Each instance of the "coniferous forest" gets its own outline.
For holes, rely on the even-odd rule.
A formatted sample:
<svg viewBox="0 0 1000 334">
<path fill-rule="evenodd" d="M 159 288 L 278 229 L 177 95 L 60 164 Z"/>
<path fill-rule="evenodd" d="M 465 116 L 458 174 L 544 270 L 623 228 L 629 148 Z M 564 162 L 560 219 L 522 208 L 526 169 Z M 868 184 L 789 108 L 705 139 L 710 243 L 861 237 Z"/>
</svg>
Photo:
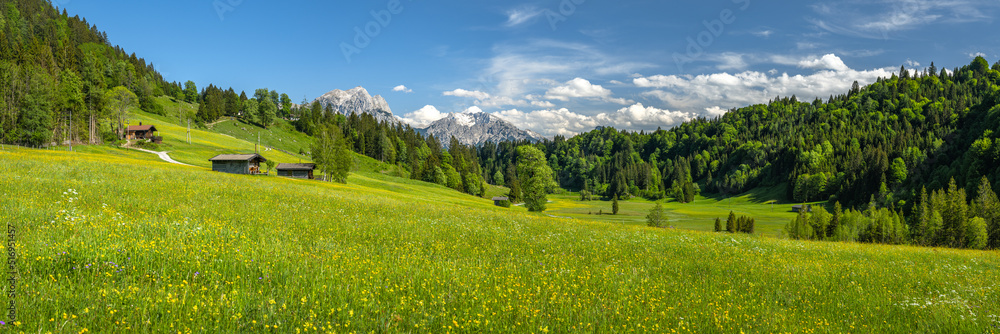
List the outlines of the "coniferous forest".
<svg viewBox="0 0 1000 334">
<path fill-rule="evenodd" d="M 97 26 L 41 0 L 3 1 L 0 18 L 0 142 L 36 147 L 67 142 L 95 144 L 116 141 L 122 136 L 129 106 L 159 115 L 166 113 L 154 98 L 163 96 L 198 104 L 197 123 L 206 124 L 227 116 L 268 127 L 276 117 L 288 119 L 300 130 L 317 138 L 314 157 L 322 147 L 341 147 L 398 166 L 401 175 L 443 185 L 474 195 L 485 195 L 486 183 L 510 187 L 513 201 L 521 198 L 517 161 L 518 146 L 531 144 L 543 152 L 559 188 L 609 198 L 639 197 L 690 202 L 700 194 L 730 196 L 763 187 L 783 188 L 787 201 L 830 203 L 790 222 L 786 229 L 792 238 L 983 248 L 1000 248 L 1000 207 L 996 195 L 1000 172 L 1000 63 L 992 64 L 980 57 L 959 68 L 900 69 L 898 74 L 866 86 L 855 85 L 841 95 L 825 97 L 777 97 L 768 103 L 737 108 L 716 119 L 697 118 L 674 128 L 641 133 L 601 128 L 569 138 L 559 136 L 541 143 L 492 143 L 477 147 L 461 145 L 456 140 L 424 136 L 407 125 L 380 123 L 368 114 L 341 116 L 317 103 L 293 105 L 287 95 L 261 88 L 250 95 L 210 85 L 199 91 L 193 82 L 167 82 L 148 61 L 111 44 Z"/>
</svg>

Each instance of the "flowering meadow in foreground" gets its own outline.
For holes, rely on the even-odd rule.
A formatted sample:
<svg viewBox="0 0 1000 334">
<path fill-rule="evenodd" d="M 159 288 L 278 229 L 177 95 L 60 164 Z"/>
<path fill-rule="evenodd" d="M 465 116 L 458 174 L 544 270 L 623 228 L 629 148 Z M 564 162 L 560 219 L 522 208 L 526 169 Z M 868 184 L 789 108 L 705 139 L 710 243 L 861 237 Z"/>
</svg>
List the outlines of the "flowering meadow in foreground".
<svg viewBox="0 0 1000 334">
<path fill-rule="evenodd" d="M 0 153 L 1 219 L 18 223 L 19 278 L 17 331 L 34 333 L 131 332 L 165 333 L 244 332 L 497 332 L 501 333 L 590 332 L 841 332 L 871 333 L 955 332 L 978 333 L 1000 332 L 1000 253 L 856 244 L 802 242 L 749 236 L 655 229 L 553 218 L 492 206 L 492 202 L 429 185 L 372 174 L 352 175 L 348 185 L 265 177 L 250 177 L 215 173 L 202 169 L 99 155 L 8 148 Z"/>
</svg>

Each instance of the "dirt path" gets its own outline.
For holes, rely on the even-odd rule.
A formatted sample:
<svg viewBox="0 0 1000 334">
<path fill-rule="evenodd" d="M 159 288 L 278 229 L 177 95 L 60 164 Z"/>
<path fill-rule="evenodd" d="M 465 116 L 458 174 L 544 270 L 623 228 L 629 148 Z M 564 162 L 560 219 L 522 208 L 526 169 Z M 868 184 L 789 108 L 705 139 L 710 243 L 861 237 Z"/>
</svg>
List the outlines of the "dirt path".
<svg viewBox="0 0 1000 334">
<path fill-rule="evenodd" d="M 135 148 L 133 147 L 132 149 L 148 153 L 157 154 L 160 159 L 165 161 L 169 163 L 187 166 L 195 167 L 195 166 L 179 162 L 171 158 L 168 154 L 168 152 L 158 152 L 139 148 Z"/>
</svg>

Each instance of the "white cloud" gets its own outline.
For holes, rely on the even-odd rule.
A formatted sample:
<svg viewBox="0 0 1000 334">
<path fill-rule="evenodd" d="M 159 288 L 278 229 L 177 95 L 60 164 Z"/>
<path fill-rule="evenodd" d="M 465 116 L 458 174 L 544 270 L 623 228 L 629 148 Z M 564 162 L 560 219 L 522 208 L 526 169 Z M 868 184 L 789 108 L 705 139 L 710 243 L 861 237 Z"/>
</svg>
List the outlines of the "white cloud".
<svg viewBox="0 0 1000 334">
<path fill-rule="evenodd" d="M 913 68 L 921 66 L 922 65 L 918 62 L 911 60 L 912 59 L 908 59 L 903 63 L 907 66 Z"/>
<path fill-rule="evenodd" d="M 574 113 L 565 108 L 557 109 L 551 109 L 539 110 L 528 112 L 524 112 L 514 109 L 492 113 L 522 129 L 529 129 L 546 136 L 560 135 L 569 136 L 593 129 L 600 124 L 592 117 Z"/>
<path fill-rule="evenodd" d="M 629 107 L 623 108 L 613 113 L 601 113 L 594 117 L 600 124 L 605 125 L 613 126 L 620 129 L 639 130 L 652 130 L 660 127 L 667 128 L 676 126 L 697 116 L 692 113 L 666 110 L 653 107 L 647 107 L 640 103 L 638 103 Z"/>
<path fill-rule="evenodd" d="M 407 114 L 399 118 L 403 121 L 417 128 L 422 128 L 427 126 L 434 122 L 447 116 L 449 114 L 440 112 L 437 108 L 431 105 L 427 105 L 420 109 Z"/>
<path fill-rule="evenodd" d="M 779 75 L 753 71 L 748 71 L 732 74 L 726 72 L 694 76 L 658 75 L 633 79 L 633 83 L 639 87 L 655 89 L 643 94 L 659 99 L 666 103 L 668 107 L 683 110 L 704 110 L 710 115 L 718 109 L 709 110 L 706 108 L 728 108 L 739 107 L 766 102 L 778 96 L 796 96 L 801 100 L 810 100 L 816 97 L 824 97 L 845 93 L 856 79 L 862 85 L 873 83 L 878 77 L 889 77 L 894 73 L 892 68 L 865 70 L 858 71 L 849 68 L 836 56 L 829 55 L 819 59 L 809 59 L 797 61 L 800 66 L 817 69 L 816 73 L 792 75 L 785 73 Z"/>
<path fill-rule="evenodd" d="M 479 100 L 483 100 L 489 98 L 490 94 L 484 92 L 478 91 L 471 91 L 463 89 L 455 89 L 457 90 L 443 92 L 443 96 L 453 96 L 458 97 L 473 98 Z"/>
<path fill-rule="evenodd" d="M 528 22 L 532 20 L 542 14 L 543 12 L 534 7 L 528 6 L 524 6 L 507 11 L 508 21 L 504 24 L 508 27 L 512 27 L 520 25 Z"/>
<path fill-rule="evenodd" d="M 519 106 L 529 105 L 528 101 L 502 96 L 494 96 L 488 93 L 479 91 L 473 91 L 462 89 L 455 89 L 457 90 L 443 92 L 443 96 L 450 96 L 466 98 L 471 98 L 475 100 L 475 104 L 485 107 L 501 107 L 510 105 Z"/>
<path fill-rule="evenodd" d="M 567 82 L 563 85 L 552 88 L 546 92 L 545 99 L 564 101 L 568 101 L 572 98 L 585 98 L 620 104 L 628 104 L 632 102 L 622 98 L 614 98 L 612 92 L 600 85 L 593 84 L 588 80 L 581 78 L 576 78 Z"/>
<path fill-rule="evenodd" d="M 413 92 L 412 89 L 407 88 L 405 85 L 400 85 L 393 88 L 394 93 L 395 92 L 400 92 L 409 93 Z"/>
<path fill-rule="evenodd" d="M 609 97 L 613 94 L 610 90 L 606 89 L 599 85 L 596 85 L 585 79 L 580 78 L 576 78 L 565 83 L 565 85 L 556 87 L 549 90 L 546 94 L 546 98 L 556 100 L 567 101 L 571 98 L 600 98 Z"/>
<path fill-rule="evenodd" d="M 832 33 L 874 39 L 888 39 L 892 33 L 910 30 L 932 24 L 957 24 L 988 21 L 992 20 L 991 12 L 999 5 L 993 0 L 904 0 L 882 1 L 849 0 L 837 2 L 820 2 L 811 7 L 820 18 L 808 18 L 816 27 Z"/>
<path fill-rule="evenodd" d="M 980 57 L 986 58 L 987 56 L 985 53 L 981 52 L 977 52 L 973 53 L 970 53 L 968 54 L 969 58 L 973 58 Z"/>
<path fill-rule="evenodd" d="M 769 30 L 761 30 L 763 31 L 758 31 L 752 32 L 752 34 L 759 37 L 766 38 L 770 37 L 773 33 L 773 31 Z"/>
<path fill-rule="evenodd" d="M 482 113 L 483 111 L 482 109 L 476 106 L 473 106 L 468 108 L 463 111 L 465 113 Z"/>
<path fill-rule="evenodd" d="M 705 108 L 707 115 L 714 117 L 721 116 L 727 113 L 730 110 L 723 109 L 717 106 L 712 106 L 714 107 Z"/>
<path fill-rule="evenodd" d="M 555 106 L 554 104 L 549 101 L 532 101 L 530 105 L 543 108 L 554 108 Z"/>
<path fill-rule="evenodd" d="M 692 113 L 673 111 L 644 106 L 643 104 L 639 103 L 610 113 L 603 113 L 593 116 L 589 116 L 575 113 L 565 108 L 557 109 L 548 109 L 525 112 L 514 109 L 492 113 L 522 129 L 528 129 L 550 137 L 556 135 L 570 136 L 591 130 L 599 126 L 611 126 L 621 129 L 638 131 L 672 127 L 698 116 Z"/>
<path fill-rule="evenodd" d="M 833 54 L 828 54 L 819 59 L 803 60 L 798 63 L 798 66 L 803 68 L 825 70 L 844 71 L 849 69 L 847 65 L 837 56 Z"/>
</svg>

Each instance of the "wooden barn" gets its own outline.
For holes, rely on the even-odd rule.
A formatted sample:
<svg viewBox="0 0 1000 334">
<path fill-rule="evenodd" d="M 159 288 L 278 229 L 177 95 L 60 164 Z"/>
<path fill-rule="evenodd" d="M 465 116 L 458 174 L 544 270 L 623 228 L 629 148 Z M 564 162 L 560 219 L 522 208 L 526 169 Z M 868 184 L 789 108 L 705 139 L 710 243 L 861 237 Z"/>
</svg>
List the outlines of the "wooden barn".
<svg viewBox="0 0 1000 334">
<path fill-rule="evenodd" d="M 278 176 L 305 179 L 314 179 L 313 173 L 315 169 L 315 164 L 309 163 L 279 163 L 276 168 Z"/>
<path fill-rule="evenodd" d="M 260 164 L 268 160 L 258 154 L 223 154 L 209 159 L 213 164 L 212 171 L 235 174 L 254 175 L 268 175 L 260 170 Z"/>
<path fill-rule="evenodd" d="M 140 121 L 140 124 L 136 126 L 128 126 L 126 130 L 126 140 L 149 140 L 158 143 L 162 143 L 162 137 L 156 136 L 154 134 L 158 131 L 154 125 L 143 125 Z"/>
</svg>

